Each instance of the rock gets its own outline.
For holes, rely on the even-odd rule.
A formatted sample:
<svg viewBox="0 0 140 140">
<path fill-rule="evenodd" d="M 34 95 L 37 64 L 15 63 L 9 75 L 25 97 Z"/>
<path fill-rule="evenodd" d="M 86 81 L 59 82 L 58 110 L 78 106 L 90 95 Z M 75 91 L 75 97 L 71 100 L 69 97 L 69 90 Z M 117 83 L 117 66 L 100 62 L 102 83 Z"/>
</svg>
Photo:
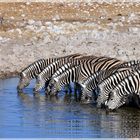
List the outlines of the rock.
<svg viewBox="0 0 140 140">
<path fill-rule="evenodd" d="M 130 27 L 129 30 L 129 32 L 136 33 L 139 31 L 139 28 L 135 27 Z"/>
<path fill-rule="evenodd" d="M 10 19 L 14 20 L 15 19 L 12 15 L 10 18 Z"/>
<path fill-rule="evenodd" d="M 42 26 L 42 22 L 40 21 L 36 21 L 34 25 L 37 26 Z"/>
<path fill-rule="evenodd" d="M 27 2 L 24 4 L 29 5 L 31 4 L 31 2 Z"/>
<path fill-rule="evenodd" d="M 52 19 L 52 20 L 57 21 L 55 20 L 60 20 L 60 16 L 59 15 L 55 15 Z"/>
<path fill-rule="evenodd" d="M 29 21 L 28 19 L 28 24 L 31 25 L 32 25 L 36 22 L 34 20 L 30 19 Z"/>
<path fill-rule="evenodd" d="M 4 38 L 0 36 L 0 41 L 4 40 L 2 39 Z"/>
<path fill-rule="evenodd" d="M 25 14 L 20 15 L 23 17 L 25 17 Z"/>
<path fill-rule="evenodd" d="M 19 34 L 23 34 L 22 33 L 21 29 L 17 28 L 16 30 Z"/>
</svg>

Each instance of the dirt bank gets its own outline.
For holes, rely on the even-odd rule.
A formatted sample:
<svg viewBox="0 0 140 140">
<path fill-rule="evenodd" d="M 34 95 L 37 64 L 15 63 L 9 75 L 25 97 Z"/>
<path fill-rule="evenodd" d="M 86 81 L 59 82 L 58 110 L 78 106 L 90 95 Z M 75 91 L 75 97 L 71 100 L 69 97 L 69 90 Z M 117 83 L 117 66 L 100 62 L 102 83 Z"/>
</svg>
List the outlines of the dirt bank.
<svg viewBox="0 0 140 140">
<path fill-rule="evenodd" d="M 100 56 L 102 55 L 113 57 L 124 60 L 140 59 L 140 3 L 124 3 L 126 4 L 118 3 L 109 4 L 107 3 L 66 3 L 0 3 L 0 17 L 3 17 L 2 24 L 0 24 L 0 78 L 15 75 L 19 72 L 25 67 L 34 61 L 41 58 L 45 58 L 65 55 L 78 52 L 81 53 L 92 54 Z"/>
</svg>

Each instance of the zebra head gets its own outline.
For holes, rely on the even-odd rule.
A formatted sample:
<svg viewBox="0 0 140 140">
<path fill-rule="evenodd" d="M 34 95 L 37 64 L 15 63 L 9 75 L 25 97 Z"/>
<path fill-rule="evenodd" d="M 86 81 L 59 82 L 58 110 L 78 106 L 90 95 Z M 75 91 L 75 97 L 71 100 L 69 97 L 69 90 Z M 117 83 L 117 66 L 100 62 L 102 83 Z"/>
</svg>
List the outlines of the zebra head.
<svg viewBox="0 0 140 140">
<path fill-rule="evenodd" d="M 56 95 L 58 92 L 59 91 L 61 90 L 61 87 L 57 78 L 52 78 L 50 82 L 52 83 L 50 84 L 54 86 L 51 87 L 51 91 L 50 95 Z"/>
<path fill-rule="evenodd" d="M 108 108 L 110 110 L 114 110 L 125 104 L 127 97 L 126 96 L 120 97 L 116 92 L 112 92 L 114 93 L 111 93 L 111 95 L 108 101 L 105 102 L 105 104 Z"/>
<path fill-rule="evenodd" d="M 85 90 L 84 88 L 81 94 L 81 103 L 88 104 L 89 103 L 93 103 L 95 100 L 92 92 L 90 91 L 85 88 Z"/>
<path fill-rule="evenodd" d="M 102 86 L 103 85 L 99 85 L 99 92 L 97 100 L 97 107 L 100 108 L 105 107 L 105 102 L 108 100 L 110 93 L 107 94 L 107 92 L 106 94 Z"/>
<path fill-rule="evenodd" d="M 37 92 L 41 90 L 45 85 L 45 82 L 40 75 L 38 75 L 35 86 L 34 91 Z"/>
<path fill-rule="evenodd" d="M 20 74 L 20 78 L 19 83 L 17 87 L 18 92 L 22 91 L 23 88 L 28 86 L 30 82 L 30 78 L 27 78 L 29 77 L 25 74 L 27 73 L 21 72 Z"/>
<path fill-rule="evenodd" d="M 55 89 L 54 85 L 56 84 L 54 79 L 52 78 L 49 82 L 49 84 L 46 89 L 46 95 L 54 95 L 54 92 L 52 92 L 56 90 Z"/>
</svg>

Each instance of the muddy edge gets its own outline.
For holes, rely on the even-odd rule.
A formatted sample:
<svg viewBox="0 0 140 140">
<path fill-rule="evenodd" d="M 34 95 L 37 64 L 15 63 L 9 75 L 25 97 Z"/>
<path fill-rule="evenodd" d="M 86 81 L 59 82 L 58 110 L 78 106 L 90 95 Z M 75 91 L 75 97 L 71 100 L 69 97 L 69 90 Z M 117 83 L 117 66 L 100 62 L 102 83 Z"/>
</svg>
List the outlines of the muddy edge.
<svg viewBox="0 0 140 140">
<path fill-rule="evenodd" d="M 28 3 L 0 3 L 0 78 L 5 78 L 13 76 L 17 76 L 20 71 L 27 66 L 33 62 L 41 58 L 45 58 L 62 56 L 74 53 L 93 54 L 99 56 L 108 56 L 117 58 L 125 61 L 140 58 L 140 3 L 83 3 Z"/>
</svg>

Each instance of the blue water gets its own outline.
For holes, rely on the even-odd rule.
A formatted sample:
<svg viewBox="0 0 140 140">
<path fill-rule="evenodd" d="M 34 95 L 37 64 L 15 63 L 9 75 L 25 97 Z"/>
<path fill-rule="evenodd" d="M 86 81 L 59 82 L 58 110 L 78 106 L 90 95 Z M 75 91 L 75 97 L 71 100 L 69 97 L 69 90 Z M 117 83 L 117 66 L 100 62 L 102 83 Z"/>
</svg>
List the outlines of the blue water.
<svg viewBox="0 0 140 140">
<path fill-rule="evenodd" d="M 17 94 L 16 87 L 18 82 L 18 78 L 10 78 L 12 79 L 0 80 L 0 138 L 61 138 L 96 138 L 107 137 L 105 138 L 112 137 L 110 138 L 117 137 L 140 137 L 140 110 L 138 109 L 128 107 L 124 107 L 115 112 L 107 112 L 103 109 L 98 109 L 93 105 L 82 105 L 75 101 L 74 96 L 71 97 L 61 92 L 58 97 L 54 97 L 50 98 L 45 96 L 43 93 L 34 95 L 32 91 L 34 85 L 33 81 L 30 86 L 24 90 L 24 93 Z"/>
</svg>

